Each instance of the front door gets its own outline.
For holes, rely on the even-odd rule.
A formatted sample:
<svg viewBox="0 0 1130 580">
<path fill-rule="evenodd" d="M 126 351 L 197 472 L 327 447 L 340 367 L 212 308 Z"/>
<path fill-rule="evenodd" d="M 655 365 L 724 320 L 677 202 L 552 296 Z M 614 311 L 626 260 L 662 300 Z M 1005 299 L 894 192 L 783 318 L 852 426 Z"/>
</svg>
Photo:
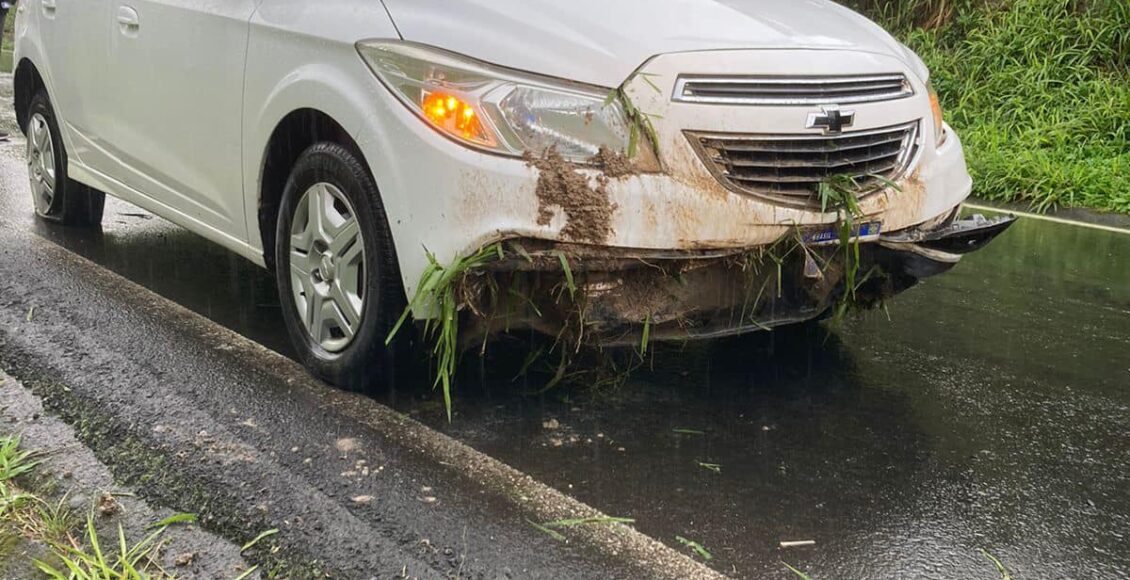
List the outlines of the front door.
<svg viewBox="0 0 1130 580">
<path fill-rule="evenodd" d="M 68 152 L 72 159 L 85 162 L 88 157 L 94 157 L 90 137 L 93 118 L 99 114 L 99 107 L 103 102 L 101 75 L 105 69 L 108 56 L 109 30 L 107 26 L 110 0 L 42 0 L 38 2 L 25 2 L 19 9 L 39 12 L 27 15 L 31 18 L 38 18 L 41 37 L 48 55 L 47 70 L 51 83 L 49 96 L 60 122 Z"/>
<path fill-rule="evenodd" d="M 259 0 L 112 0 L 112 27 L 107 78 L 112 83 L 105 121 L 98 131 L 118 164 L 111 177 L 183 214 L 238 240 L 246 240 L 241 162 L 242 97 L 249 22 Z"/>
</svg>

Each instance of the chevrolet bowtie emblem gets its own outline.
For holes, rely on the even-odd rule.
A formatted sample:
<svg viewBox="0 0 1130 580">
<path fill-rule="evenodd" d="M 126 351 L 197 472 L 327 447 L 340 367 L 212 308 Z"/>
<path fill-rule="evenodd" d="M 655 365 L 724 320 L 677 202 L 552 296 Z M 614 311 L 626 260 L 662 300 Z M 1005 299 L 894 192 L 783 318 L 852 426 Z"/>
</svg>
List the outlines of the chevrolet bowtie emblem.
<svg viewBox="0 0 1130 580">
<path fill-rule="evenodd" d="M 827 105 L 821 107 L 821 112 L 808 114 L 806 128 L 811 129 L 819 128 L 824 130 L 824 134 L 837 134 L 841 133 L 845 127 L 850 127 L 854 124 L 855 116 L 855 111 L 849 110 L 841 110 L 838 105 Z"/>
</svg>

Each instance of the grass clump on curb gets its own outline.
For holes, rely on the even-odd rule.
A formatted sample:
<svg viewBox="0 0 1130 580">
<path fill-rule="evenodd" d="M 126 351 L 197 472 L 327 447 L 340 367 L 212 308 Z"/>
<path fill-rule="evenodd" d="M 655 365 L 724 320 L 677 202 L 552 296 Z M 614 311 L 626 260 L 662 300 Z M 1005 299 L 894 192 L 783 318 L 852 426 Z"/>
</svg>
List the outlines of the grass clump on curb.
<svg viewBox="0 0 1130 580">
<path fill-rule="evenodd" d="M 879 21 L 920 55 L 932 72 L 931 80 L 938 91 L 948 120 L 962 138 L 977 197 L 999 201 L 1026 201 L 1039 212 L 1059 206 L 1079 206 L 1108 211 L 1130 212 L 1130 2 L 1119 0 L 849 0 L 845 2 Z"/>
<path fill-rule="evenodd" d="M 69 543 L 55 542 L 50 543 L 51 553 L 49 560 L 56 560 L 60 563 L 54 566 L 40 559 L 35 562 L 37 568 L 47 576 L 55 580 L 143 580 L 153 578 L 173 578 L 172 574 L 164 570 L 159 563 L 159 553 L 163 543 L 160 538 L 170 524 L 160 525 L 138 543 L 130 543 L 127 539 L 124 530 L 119 523 L 117 531 L 116 543 L 107 545 L 108 550 L 104 550 L 91 513 L 86 520 L 85 535 L 81 544 L 73 541 Z"/>
<path fill-rule="evenodd" d="M 192 514 L 176 514 L 149 526 L 150 533 L 138 543 L 129 541 L 122 526 L 118 525 L 116 537 L 110 543 L 101 539 L 95 526 L 93 506 L 86 519 L 81 538 L 76 538 L 79 521 L 67 506 L 66 497 L 53 504 L 20 486 L 15 479 L 32 475 L 39 463 L 34 452 L 21 449 L 18 436 L 0 436 L 0 533 L 5 543 L 27 541 L 45 546 L 46 556 L 33 561 L 34 567 L 48 578 L 59 580 L 138 580 L 174 577 L 159 564 L 160 551 L 164 544 L 162 537 L 169 526 L 197 521 Z"/>
</svg>

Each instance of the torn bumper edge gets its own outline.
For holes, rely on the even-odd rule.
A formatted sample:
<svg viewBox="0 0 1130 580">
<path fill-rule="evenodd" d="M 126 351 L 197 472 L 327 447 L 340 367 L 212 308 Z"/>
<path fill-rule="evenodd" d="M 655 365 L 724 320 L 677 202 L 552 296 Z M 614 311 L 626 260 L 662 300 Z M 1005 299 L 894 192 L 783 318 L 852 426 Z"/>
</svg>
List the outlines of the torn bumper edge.
<svg viewBox="0 0 1130 580">
<path fill-rule="evenodd" d="M 490 283 L 475 284 L 469 303 L 480 327 L 475 335 L 525 329 L 605 346 L 638 344 L 645 325 L 652 341 L 676 341 L 734 335 L 817 319 L 829 311 L 843 291 L 843 272 L 838 245 L 817 246 L 790 256 L 779 265 L 765 260 L 767 246 L 734 250 L 638 251 L 532 240 L 509 240 L 505 259 L 490 263 L 480 276 L 491 277 Z M 879 240 L 863 242 L 862 272 L 877 267 L 881 273 L 864 287 L 862 305 L 877 303 L 914 286 L 918 281 L 951 270 L 965 254 L 981 249 L 1016 222 L 1015 216 L 957 218 L 960 206 L 931 223 L 879 236 Z M 814 273 L 810 253 L 824 266 Z M 488 286 L 495 294 L 486 297 Z"/>
<path fill-rule="evenodd" d="M 880 236 L 877 245 L 889 254 L 884 261 L 888 267 L 898 265 L 904 273 L 917 279 L 923 279 L 946 272 L 959 262 L 963 256 L 983 248 L 1012 226 L 1019 219 L 1011 214 L 987 218 L 979 213 L 958 220 L 956 213 L 940 225 L 932 228 L 912 228 Z"/>
</svg>

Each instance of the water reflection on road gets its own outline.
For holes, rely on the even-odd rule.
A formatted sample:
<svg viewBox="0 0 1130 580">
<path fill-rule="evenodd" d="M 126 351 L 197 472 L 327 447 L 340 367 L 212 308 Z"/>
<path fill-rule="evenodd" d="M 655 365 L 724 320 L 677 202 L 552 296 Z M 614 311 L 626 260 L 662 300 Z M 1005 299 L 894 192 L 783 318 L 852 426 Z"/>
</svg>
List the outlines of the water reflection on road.
<svg viewBox="0 0 1130 580">
<path fill-rule="evenodd" d="M 1128 577 L 1130 414 L 1130 236 L 1027 221 L 953 271 L 894 300 L 887 312 L 872 312 L 831 333 L 821 326 L 683 347 L 660 347 L 622 387 L 600 389 L 563 387 L 535 396 L 538 377 L 512 381 L 514 349 L 503 347 L 461 376 L 454 423 L 448 424 L 432 392 L 403 383 L 385 401 L 609 513 L 636 519 L 638 528 L 677 547 L 676 534 L 704 544 L 718 569 L 745 577 L 791 577 L 782 560 L 821 578 L 898 577 L 993 578 L 997 571 L 979 550 L 993 552 L 1019 577 Z M 0 207 L 20 224 L 276 350 L 289 353 L 271 275 L 187 232 L 121 202 L 109 201 L 104 231 L 91 233 L 47 227 L 32 221 L 26 200 L 4 193 Z M 779 549 L 784 540 L 815 540 L 815 546 Z"/>
</svg>

